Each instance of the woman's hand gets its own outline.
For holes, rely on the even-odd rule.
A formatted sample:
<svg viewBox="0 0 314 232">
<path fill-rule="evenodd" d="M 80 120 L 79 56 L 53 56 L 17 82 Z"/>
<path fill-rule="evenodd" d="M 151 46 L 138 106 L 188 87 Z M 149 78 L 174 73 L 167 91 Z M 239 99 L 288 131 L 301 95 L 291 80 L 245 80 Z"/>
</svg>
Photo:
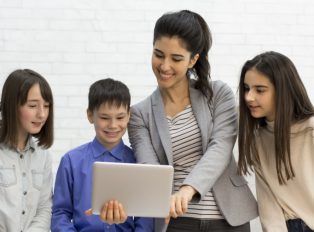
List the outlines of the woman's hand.
<svg viewBox="0 0 314 232">
<path fill-rule="evenodd" d="M 178 216 L 182 216 L 183 214 L 187 212 L 188 207 L 188 203 L 192 200 L 192 198 L 196 192 L 196 191 L 193 187 L 188 185 L 185 185 L 181 187 L 178 192 L 177 192 L 171 196 L 170 207 L 170 212 L 168 216 L 165 220 L 165 223 L 168 224 L 170 220 L 171 216 L 173 218 L 177 218 Z"/>
<path fill-rule="evenodd" d="M 127 220 L 127 216 L 121 203 L 120 203 L 116 200 L 112 200 L 106 203 L 105 203 L 101 210 L 100 215 L 99 214 L 100 219 L 108 224 L 118 224 L 123 223 Z M 88 216 L 92 215 L 92 210 L 90 209 L 85 211 L 85 214 Z"/>
</svg>

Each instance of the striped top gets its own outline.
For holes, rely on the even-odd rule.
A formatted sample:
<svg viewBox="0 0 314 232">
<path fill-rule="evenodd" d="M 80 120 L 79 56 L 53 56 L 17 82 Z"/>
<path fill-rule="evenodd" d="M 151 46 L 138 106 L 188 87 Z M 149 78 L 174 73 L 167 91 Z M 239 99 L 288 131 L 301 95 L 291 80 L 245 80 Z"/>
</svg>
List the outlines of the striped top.
<svg viewBox="0 0 314 232">
<path fill-rule="evenodd" d="M 195 117 L 193 113 L 191 105 L 188 105 L 184 110 L 176 115 L 172 118 L 167 116 L 168 125 L 172 143 L 174 173 L 174 192 L 178 191 L 182 183 L 197 163 L 202 158 L 202 140 L 199 128 Z M 189 217 L 203 219 L 221 219 L 223 218 L 218 208 L 211 190 L 209 191 L 201 201 L 197 203 L 189 203 L 187 214 L 182 215 L 185 217 Z"/>
</svg>

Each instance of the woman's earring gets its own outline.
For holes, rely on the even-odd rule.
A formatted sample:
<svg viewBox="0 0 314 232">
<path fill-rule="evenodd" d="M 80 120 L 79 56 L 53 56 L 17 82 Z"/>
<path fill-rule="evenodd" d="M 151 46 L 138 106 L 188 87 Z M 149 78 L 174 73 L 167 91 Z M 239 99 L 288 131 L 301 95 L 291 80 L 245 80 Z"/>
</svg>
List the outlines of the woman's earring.
<svg viewBox="0 0 314 232">
<path fill-rule="evenodd" d="M 189 68 L 187 71 L 187 75 L 188 77 L 193 79 L 197 79 L 197 74 L 195 68 Z"/>
</svg>

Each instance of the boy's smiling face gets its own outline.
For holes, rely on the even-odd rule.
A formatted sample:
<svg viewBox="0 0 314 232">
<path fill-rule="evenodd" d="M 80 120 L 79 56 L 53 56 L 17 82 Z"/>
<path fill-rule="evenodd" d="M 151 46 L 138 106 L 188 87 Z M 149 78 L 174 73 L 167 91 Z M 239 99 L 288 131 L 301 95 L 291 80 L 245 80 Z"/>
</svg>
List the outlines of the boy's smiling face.
<svg viewBox="0 0 314 232">
<path fill-rule="evenodd" d="M 111 150 L 120 142 L 122 137 L 126 131 L 130 116 L 130 112 L 127 109 L 127 107 L 122 105 L 118 107 L 114 104 L 110 105 L 106 103 L 107 104 L 101 104 L 99 108 L 94 110 L 93 112 L 87 110 L 88 121 L 94 125 L 97 139 L 106 149 Z"/>
</svg>

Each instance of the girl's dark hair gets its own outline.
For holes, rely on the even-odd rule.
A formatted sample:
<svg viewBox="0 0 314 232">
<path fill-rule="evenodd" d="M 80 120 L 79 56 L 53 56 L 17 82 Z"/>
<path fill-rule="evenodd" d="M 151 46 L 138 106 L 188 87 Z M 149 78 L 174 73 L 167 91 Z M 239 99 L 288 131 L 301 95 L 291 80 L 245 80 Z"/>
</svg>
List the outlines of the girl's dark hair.
<svg viewBox="0 0 314 232">
<path fill-rule="evenodd" d="M 53 98 L 51 89 L 47 81 L 41 75 L 34 71 L 29 69 L 19 69 L 12 72 L 8 77 L 5 82 L 2 90 L 0 111 L 1 109 L 1 116 L 0 143 L 3 143 L 11 147 L 17 147 L 17 137 L 19 121 L 18 113 L 19 107 L 24 105 L 26 103 L 29 91 L 35 84 L 39 84 L 41 94 L 44 100 L 49 103 L 49 114 L 45 124 L 42 128 L 39 133 L 31 135 L 38 139 L 38 145 L 47 148 L 51 147 L 53 140 Z"/>
<path fill-rule="evenodd" d="M 118 107 L 122 106 L 126 107 L 128 112 L 130 109 L 130 103 L 131 99 L 129 90 L 127 86 L 123 83 L 119 81 L 111 79 L 112 78 L 105 78 L 107 79 L 102 79 L 95 82 L 90 86 L 88 98 L 88 109 L 91 113 L 92 112 L 100 107 L 100 105 L 105 104 L 114 105 Z"/>
<path fill-rule="evenodd" d="M 289 58 L 277 52 L 270 51 L 261 54 L 246 62 L 242 69 L 239 84 L 239 135 L 238 139 L 239 153 L 239 172 L 245 174 L 252 170 L 253 165 L 260 165 L 260 162 L 256 145 L 255 135 L 258 129 L 266 124 L 264 118 L 253 118 L 251 115 L 244 98 L 245 94 L 244 79 L 247 71 L 254 69 L 269 78 L 275 89 L 275 102 L 276 108 L 274 126 L 275 152 L 276 158 L 276 166 L 278 179 L 280 184 L 286 183 L 286 180 L 292 179 L 295 175 L 291 162 L 290 147 L 290 141 L 291 125 L 296 122 L 305 120 L 314 115 L 314 109 L 298 73 L 295 66 Z M 281 167 L 284 167 L 284 175 Z"/>
<path fill-rule="evenodd" d="M 212 90 L 211 86 L 209 82 L 210 78 L 210 65 L 208 61 L 208 52 L 210 48 L 212 43 L 212 39 L 210 31 L 207 24 L 203 18 L 198 14 L 194 12 L 186 10 L 181 11 L 172 13 L 167 13 L 161 16 L 157 21 L 155 25 L 154 31 L 153 44 L 159 39 L 164 36 L 169 37 L 177 37 L 182 40 L 188 51 L 191 52 L 191 57 L 193 57 L 197 54 L 199 54 L 199 58 L 194 66 L 194 70 L 189 70 L 193 72 L 195 69 L 196 75 L 196 79 L 195 87 L 198 89 L 210 100 L 212 96 Z"/>
</svg>

